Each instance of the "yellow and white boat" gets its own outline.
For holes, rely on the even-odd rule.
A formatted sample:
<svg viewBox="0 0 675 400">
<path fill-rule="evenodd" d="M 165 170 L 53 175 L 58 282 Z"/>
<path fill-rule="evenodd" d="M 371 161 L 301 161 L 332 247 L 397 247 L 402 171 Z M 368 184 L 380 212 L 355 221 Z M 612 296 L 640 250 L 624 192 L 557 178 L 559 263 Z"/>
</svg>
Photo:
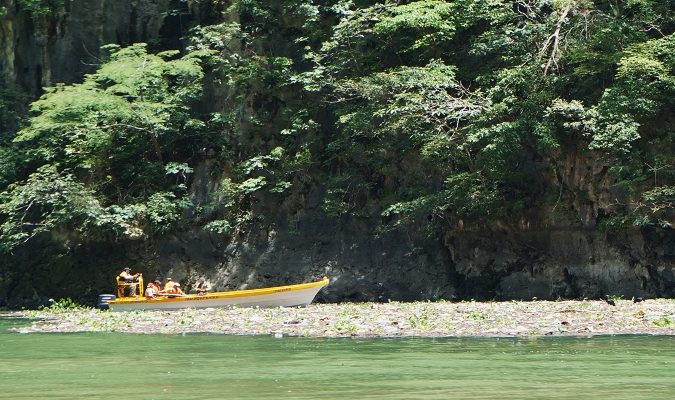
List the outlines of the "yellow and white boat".
<svg viewBox="0 0 675 400">
<path fill-rule="evenodd" d="M 101 294 L 101 303 L 106 304 L 111 311 L 160 310 L 165 310 L 187 308 L 213 308 L 230 306 L 247 307 L 280 307 L 305 306 L 311 303 L 320 289 L 329 283 L 329 279 L 325 277 L 320 281 L 308 283 L 257 289 L 207 293 L 202 295 L 197 294 L 175 295 L 165 295 L 149 299 L 145 297 L 124 297 L 118 298 L 108 295 L 112 298 L 105 299 Z"/>
</svg>

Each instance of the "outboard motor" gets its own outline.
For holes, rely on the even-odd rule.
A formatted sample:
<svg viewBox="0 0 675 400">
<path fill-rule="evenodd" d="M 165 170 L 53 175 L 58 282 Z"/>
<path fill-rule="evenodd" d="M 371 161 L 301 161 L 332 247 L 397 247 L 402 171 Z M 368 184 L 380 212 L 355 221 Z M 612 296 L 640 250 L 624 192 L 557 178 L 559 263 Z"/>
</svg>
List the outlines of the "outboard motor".
<svg viewBox="0 0 675 400">
<path fill-rule="evenodd" d="M 111 294 L 100 294 L 98 302 L 97 307 L 102 310 L 108 310 L 109 308 L 107 302 L 111 300 L 116 300 L 116 296 Z"/>
</svg>

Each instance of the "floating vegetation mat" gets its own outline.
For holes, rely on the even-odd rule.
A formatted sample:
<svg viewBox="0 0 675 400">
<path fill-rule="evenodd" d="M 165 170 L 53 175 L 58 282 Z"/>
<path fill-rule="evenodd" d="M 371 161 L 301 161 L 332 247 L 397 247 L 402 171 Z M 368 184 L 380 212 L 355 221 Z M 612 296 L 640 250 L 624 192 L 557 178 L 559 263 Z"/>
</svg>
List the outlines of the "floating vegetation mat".
<svg viewBox="0 0 675 400">
<path fill-rule="evenodd" d="M 446 302 L 313 304 L 300 308 L 273 308 L 267 309 L 247 308 L 188 309 L 169 311 L 147 311 L 113 312 L 87 308 L 51 308 L 38 311 L 22 312 L 22 316 L 33 319 L 31 326 L 15 329 L 21 332 L 118 332 L 160 334 L 195 333 L 202 332 L 241 335 L 259 335 L 325 337 L 475 337 L 540 336 L 578 336 L 616 334 L 640 334 L 675 335 L 675 299 L 649 299 L 638 303 L 627 300 L 616 300 L 613 306 L 604 301 L 591 300 L 577 301 Z"/>
</svg>

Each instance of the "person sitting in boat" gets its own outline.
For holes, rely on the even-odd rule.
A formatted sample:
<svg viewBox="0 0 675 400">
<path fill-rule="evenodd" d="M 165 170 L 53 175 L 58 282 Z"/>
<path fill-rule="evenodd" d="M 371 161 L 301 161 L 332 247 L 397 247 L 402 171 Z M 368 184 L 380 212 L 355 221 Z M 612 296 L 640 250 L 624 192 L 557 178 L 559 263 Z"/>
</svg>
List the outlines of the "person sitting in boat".
<svg viewBox="0 0 675 400">
<path fill-rule="evenodd" d="M 153 299 L 158 297 L 158 291 L 154 283 L 153 282 L 149 282 L 146 288 L 145 293 L 145 297 L 148 299 Z"/>
<path fill-rule="evenodd" d="M 170 290 L 165 290 L 165 293 L 171 296 L 176 295 L 185 295 L 185 293 L 181 290 L 180 285 L 178 282 L 174 282 Z"/>
<path fill-rule="evenodd" d="M 211 284 L 205 278 L 205 276 L 201 275 L 193 286 L 193 287 L 190 291 L 190 293 L 196 293 L 200 295 L 206 294 L 208 292 L 212 290 Z"/>
<path fill-rule="evenodd" d="M 156 292 L 157 293 L 158 293 L 163 290 L 163 288 L 160 281 L 158 280 L 154 280 L 156 281 L 151 282 Z"/>
<path fill-rule="evenodd" d="M 131 274 L 131 270 L 129 267 L 125 267 L 119 276 L 120 280 L 126 283 L 134 282 L 138 282 L 138 279 L 141 273 Z M 128 297 L 135 297 L 136 295 L 138 284 L 129 284 L 128 287 Z"/>
<path fill-rule="evenodd" d="M 170 278 L 166 278 L 166 282 L 164 288 L 164 292 L 169 293 L 170 293 L 176 283 L 169 277 Z"/>
</svg>

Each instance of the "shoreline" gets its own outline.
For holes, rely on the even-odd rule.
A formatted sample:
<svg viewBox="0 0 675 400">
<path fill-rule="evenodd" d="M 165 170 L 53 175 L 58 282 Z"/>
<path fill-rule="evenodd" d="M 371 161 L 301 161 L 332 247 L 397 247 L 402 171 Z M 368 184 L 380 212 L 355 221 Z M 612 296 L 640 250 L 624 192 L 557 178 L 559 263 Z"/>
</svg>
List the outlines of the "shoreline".
<svg viewBox="0 0 675 400">
<path fill-rule="evenodd" d="M 315 304 L 300 308 L 246 308 L 188 309 L 165 311 L 111 312 L 88 308 L 52 308 L 36 311 L 18 311 L 4 316 L 34 318 L 30 326 L 12 329 L 21 333 L 44 332 L 64 333 L 69 332 L 114 332 L 148 334 L 213 333 L 236 335 L 261 335 L 328 338 L 335 337 L 377 338 L 414 337 L 438 338 L 443 337 L 512 337 L 583 336 L 633 334 L 660 335 L 675 335 L 675 299 L 649 299 L 638 303 L 627 300 L 617 300 L 615 306 L 596 300 L 554 301 L 466 302 L 415 302 Z"/>
</svg>

